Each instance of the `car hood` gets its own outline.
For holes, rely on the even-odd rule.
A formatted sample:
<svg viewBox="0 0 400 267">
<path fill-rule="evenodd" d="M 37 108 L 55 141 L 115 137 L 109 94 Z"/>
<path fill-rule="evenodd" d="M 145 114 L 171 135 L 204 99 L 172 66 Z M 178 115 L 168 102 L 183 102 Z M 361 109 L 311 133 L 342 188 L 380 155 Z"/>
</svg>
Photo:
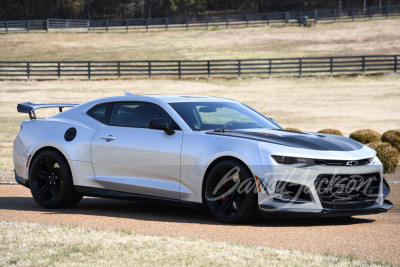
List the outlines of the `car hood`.
<svg viewBox="0 0 400 267">
<path fill-rule="evenodd" d="M 208 134 L 242 138 L 251 139 L 286 146 L 312 150 L 335 151 L 352 151 L 361 149 L 363 145 L 352 139 L 345 137 L 336 135 L 316 133 L 293 131 L 278 129 L 244 129 L 242 130 L 235 130 L 215 131 L 205 132 Z"/>
</svg>

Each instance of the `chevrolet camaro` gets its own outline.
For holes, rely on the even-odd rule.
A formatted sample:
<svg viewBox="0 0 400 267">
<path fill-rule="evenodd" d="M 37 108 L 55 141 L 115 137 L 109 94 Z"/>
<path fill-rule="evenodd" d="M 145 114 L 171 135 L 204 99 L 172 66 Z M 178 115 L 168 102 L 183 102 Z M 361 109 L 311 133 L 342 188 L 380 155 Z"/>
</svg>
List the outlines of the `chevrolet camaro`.
<svg viewBox="0 0 400 267">
<path fill-rule="evenodd" d="M 135 95 L 127 93 L 123 96 L 102 98 L 78 105 L 70 104 L 42 104 L 22 103 L 17 106 L 18 112 L 29 114 L 29 119 L 21 123 L 20 131 L 14 142 L 13 156 L 16 181 L 29 188 L 36 202 L 46 208 L 68 208 L 74 206 L 85 196 L 133 200 L 152 200 L 175 203 L 206 206 L 215 217 L 225 222 L 232 223 L 242 222 L 258 216 L 288 215 L 293 216 L 347 216 L 385 212 L 393 206 L 386 198 L 391 190 L 383 177 L 382 166 L 373 149 L 346 137 L 327 134 L 284 130 L 276 121 L 237 101 L 231 99 L 201 96 Z M 43 108 L 57 108 L 60 112 L 49 118 L 39 119 L 36 111 Z"/>
</svg>

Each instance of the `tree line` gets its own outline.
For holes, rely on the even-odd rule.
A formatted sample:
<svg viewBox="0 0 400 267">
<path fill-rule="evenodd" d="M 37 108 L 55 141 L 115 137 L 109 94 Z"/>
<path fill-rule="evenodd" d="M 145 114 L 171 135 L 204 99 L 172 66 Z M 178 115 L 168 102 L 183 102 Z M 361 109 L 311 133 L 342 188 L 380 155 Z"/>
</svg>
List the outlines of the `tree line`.
<svg viewBox="0 0 400 267">
<path fill-rule="evenodd" d="M 286 0 L 282 1 L 272 0 L 249 0 L 245 1 L 241 0 L 0 0 L 0 20 L 23 19 L 44 19 L 53 18 L 76 19 L 135 18 L 167 17 L 182 16 L 194 16 L 218 14 L 250 13 L 269 12 L 292 11 L 311 11 L 317 9 L 337 9 L 357 7 L 396 5 L 400 4 L 400 0 Z"/>
</svg>

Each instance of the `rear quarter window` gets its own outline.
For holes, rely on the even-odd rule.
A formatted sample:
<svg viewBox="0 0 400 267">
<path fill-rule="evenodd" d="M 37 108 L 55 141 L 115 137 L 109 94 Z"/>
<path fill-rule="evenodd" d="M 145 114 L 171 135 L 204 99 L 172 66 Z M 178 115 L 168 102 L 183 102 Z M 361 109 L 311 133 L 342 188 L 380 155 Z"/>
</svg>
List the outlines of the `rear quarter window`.
<svg viewBox="0 0 400 267">
<path fill-rule="evenodd" d="M 109 104 L 107 103 L 102 103 L 104 104 L 99 104 L 90 109 L 87 113 L 89 116 L 97 120 L 102 123 L 107 124 L 108 122 Z"/>
</svg>

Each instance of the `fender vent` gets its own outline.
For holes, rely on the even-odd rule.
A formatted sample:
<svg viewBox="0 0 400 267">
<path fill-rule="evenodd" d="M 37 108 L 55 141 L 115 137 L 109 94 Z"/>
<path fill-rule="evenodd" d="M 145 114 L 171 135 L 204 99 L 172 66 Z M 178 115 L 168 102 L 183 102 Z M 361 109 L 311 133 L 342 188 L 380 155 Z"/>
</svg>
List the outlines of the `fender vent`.
<svg viewBox="0 0 400 267">
<path fill-rule="evenodd" d="M 65 132 L 64 139 L 69 142 L 73 140 L 74 140 L 75 136 L 76 138 L 77 130 L 73 127 L 70 128 Z"/>
</svg>

